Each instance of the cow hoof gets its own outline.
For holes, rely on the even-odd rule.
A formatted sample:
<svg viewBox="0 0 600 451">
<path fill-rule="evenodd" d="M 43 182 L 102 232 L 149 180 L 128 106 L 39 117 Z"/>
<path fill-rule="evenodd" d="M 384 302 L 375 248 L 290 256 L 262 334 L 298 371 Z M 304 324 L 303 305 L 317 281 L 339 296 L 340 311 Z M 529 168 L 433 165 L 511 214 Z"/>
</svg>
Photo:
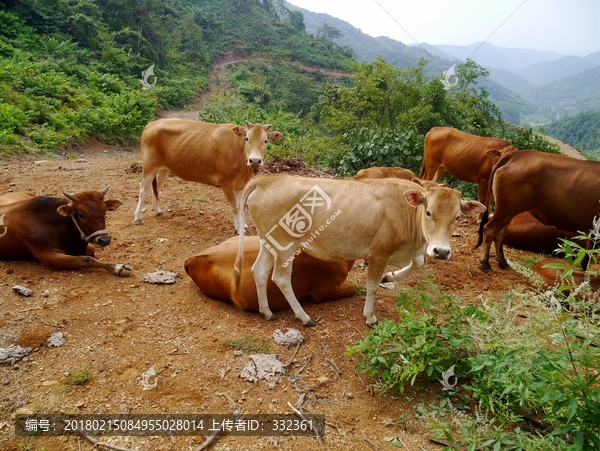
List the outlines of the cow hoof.
<svg viewBox="0 0 600 451">
<path fill-rule="evenodd" d="M 303 324 L 303 326 L 308 327 L 313 327 L 317 326 L 318 323 L 315 321 L 311 319 L 308 319 L 310 320 Z"/>
<path fill-rule="evenodd" d="M 156 213 L 156 217 L 163 217 L 164 215 L 165 214 L 161 211 L 160 211 Z"/>
<path fill-rule="evenodd" d="M 269 321 L 273 321 L 278 319 L 278 316 L 276 314 L 272 313 L 270 318 L 268 318 Z"/>
<path fill-rule="evenodd" d="M 142 225 L 142 220 L 140 219 L 135 219 L 134 222 L 135 225 L 140 226 Z"/>
<path fill-rule="evenodd" d="M 389 281 L 388 278 L 387 274 L 382 277 L 384 278 L 382 278 L 380 283 L 387 283 Z"/>
<path fill-rule="evenodd" d="M 480 269 L 485 273 L 489 273 L 491 270 L 491 266 L 488 264 L 480 264 Z"/>
<path fill-rule="evenodd" d="M 506 269 L 510 267 L 510 266 L 506 261 L 502 262 L 499 261 L 498 264 L 501 269 Z"/>
<path fill-rule="evenodd" d="M 116 263 L 114 271 L 117 276 L 124 277 L 129 277 L 133 269 L 130 265 L 124 264 L 125 265 L 117 264 Z"/>
</svg>

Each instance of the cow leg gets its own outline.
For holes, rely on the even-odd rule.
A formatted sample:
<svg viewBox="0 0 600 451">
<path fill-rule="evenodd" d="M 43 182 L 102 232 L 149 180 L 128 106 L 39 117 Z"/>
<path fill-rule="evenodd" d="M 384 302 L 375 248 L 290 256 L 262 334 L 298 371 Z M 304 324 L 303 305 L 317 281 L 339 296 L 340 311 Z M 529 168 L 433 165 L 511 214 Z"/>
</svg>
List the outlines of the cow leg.
<svg viewBox="0 0 600 451">
<path fill-rule="evenodd" d="M 403 279 L 416 270 L 424 266 L 425 261 L 423 255 L 420 255 L 411 260 L 410 264 L 400 270 L 395 271 L 386 273 L 381 280 L 381 283 L 383 283 L 402 280 Z"/>
<path fill-rule="evenodd" d="M 113 273 L 119 276 L 126 277 L 130 275 L 133 270 L 130 265 L 103 263 L 90 256 L 73 256 L 64 254 L 59 252 L 49 251 L 42 251 L 36 250 L 33 254 L 43 265 L 55 270 L 68 269 L 93 268 L 100 268 Z"/>
<path fill-rule="evenodd" d="M 503 263 L 506 266 L 506 261 L 503 256 L 502 243 L 501 239 L 498 239 L 498 235 L 502 232 L 502 238 L 505 230 L 514 215 L 512 216 L 504 216 L 505 220 L 499 221 L 498 218 L 502 217 L 498 211 L 496 211 L 491 220 L 484 226 L 483 231 L 484 235 L 480 257 L 480 267 L 484 272 L 488 272 L 492 269 L 489 263 L 489 255 L 492 241 L 496 243 L 496 250 L 500 249 L 500 253 L 497 257 L 501 267 Z"/>
<path fill-rule="evenodd" d="M 240 228 L 240 226 L 238 223 L 238 217 L 239 205 L 241 201 L 241 191 L 236 191 L 234 183 L 229 183 L 220 185 L 224 193 L 229 206 L 234 218 L 234 225 L 235 229 L 238 234 L 245 232 L 245 224 L 244 228 Z"/>
<path fill-rule="evenodd" d="M 259 311 L 266 320 L 274 320 L 278 317 L 270 310 L 267 295 L 267 285 L 270 272 L 274 264 L 274 257 L 262 244 L 260 247 L 259 253 L 252 267 L 252 272 L 255 280 L 258 299 Z"/>
<path fill-rule="evenodd" d="M 495 243 L 496 255 L 496 259 L 501 269 L 505 269 L 509 266 L 506 260 L 503 250 L 503 238 L 507 228 L 509 228 L 507 224 L 501 231 L 496 234 Z"/>
<path fill-rule="evenodd" d="M 291 283 L 291 277 L 293 264 L 289 264 L 284 267 L 282 264 L 276 264 L 273 270 L 272 280 L 279 288 L 293 310 L 296 317 L 301 321 L 304 326 L 309 327 L 316 326 L 317 323 L 309 317 L 301 306 L 293 291 Z"/>
<path fill-rule="evenodd" d="M 87 256 L 94 257 L 95 253 L 95 251 L 94 246 L 90 243 L 88 243 L 86 250 L 86 251 L 85 255 Z"/>
<path fill-rule="evenodd" d="M 439 182 L 444 174 L 445 172 L 445 167 L 441 166 L 439 166 L 434 173 L 433 171 L 430 172 L 428 170 L 428 174 L 433 172 L 433 176 L 431 180 L 435 182 L 435 183 L 439 183 Z"/>
<path fill-rule="evenodd" d="M 134 223 L 137 225 L 142 225 L 141 212 L 143 203 L 147 195 L 152 189 L 152 181 L 155 177 L 155 173 L 148 173 L 143 175 L 142 181 L 140 185 L 140 190 L 138 203 L 134 215 Z"/>
<path fill-rule="evenodd" d="M 367 289 L 366 299 L 363 313 L 366 320 L 367 325 L 371 326 L 377 322 L 377 319 L 374 314 L 374 298 L 387 266 L 388 261 L 368 260 Z"/>
<path fill-rule="evenodd" d="M 156 181 L 156 193 L 152 190 L 152 205 L 155 212 L 156 216 L 163 217 L 163 212 L 160 207 L 158 201 L 158 194 L 160 191 L 161 187 L 166 179 L 168 175 L 169 171 L 168 169 L 162 169 L 155 175 Z"/>
</svg>

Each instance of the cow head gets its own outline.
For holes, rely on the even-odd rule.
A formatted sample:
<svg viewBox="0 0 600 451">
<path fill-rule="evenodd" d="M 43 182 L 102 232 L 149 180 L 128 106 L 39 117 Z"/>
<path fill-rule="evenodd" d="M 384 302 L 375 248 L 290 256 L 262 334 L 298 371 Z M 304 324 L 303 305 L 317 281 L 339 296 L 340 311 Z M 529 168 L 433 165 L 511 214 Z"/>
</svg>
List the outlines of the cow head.
<svg viewBox="0 0 600 451">
<path fill-rule="evenodd" d="M 252 167 L 256 172 L 263 164 L 265 154 L 268 142 L 277 142 L 284 136 L 279 132 L 269 132 L 269 129 L 273 126 L 270 124 L 263 125 L 259 124 L 253 124 L 248 121 L 245 121 L 247 127 L 234 126 L 233 131 L 236 135 L 245 139 L 245 152 L 247 160 L 247 164 Z"/>
<path fill-rule="evenodd" d="M 449 259 L 451 255 L 450 239 L 461 214 L 468 215 L 475 215 L 484 211 L 486 206 L 476 201 L 462 201 L 460 191 L 445 187 L 430 187 L 425 193 L 421 190 L 411 190 L 404 192 L 404 196 L 410 205 L 416 207 L 423 206 L 420 210 L 422 230 L 427 242 L 427 255 L 439 259 Z"/>
<path fill-rule="evenodd" d="M 101 191 L 83 191 L 75 194 L 63 193 L 70 201 L 66 204 L 62 205 L 56 210 L 60 215 L 72 218 L 74 226 L 79 232 L 83 240 L 99 246 L 107 246 L 111 241 L 111 237 L 105 229 L 105 219 L 106 211 L 112 211 L 117 209 L 123 202 L 114 199 L 104 200 L 104 197 L 109 187 Z"/>
</svg>

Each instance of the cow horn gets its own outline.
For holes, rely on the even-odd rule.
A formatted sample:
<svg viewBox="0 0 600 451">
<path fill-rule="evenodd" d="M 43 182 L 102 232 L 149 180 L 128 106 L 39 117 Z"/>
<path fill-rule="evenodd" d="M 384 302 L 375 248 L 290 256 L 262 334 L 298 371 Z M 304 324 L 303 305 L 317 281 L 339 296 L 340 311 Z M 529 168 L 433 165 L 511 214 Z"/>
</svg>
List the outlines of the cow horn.
<svg viewBox="0 0 600 451">
<path fill-rule="evenodd" d="M 245 120 L 246 127 L 249 128 L 253 126 L 253 124 L 247 120 Z"/>
<path fill-rule="evenodd" d="M 74 194 L 67 193 L 63 192 L 64 195 L 69 199 L 73 201 L 74 201 L 78 200 L 76 199 L 76 195 Z"/>
<path fill-rule="evenodd" d="M 265 124 L 264 126 L 266 130 L 269 130 L 272 126 L 272 124 Z"/>
<path fill-rule="evenodd" d="M 100 191 L 104 196 L 107 192 L 109 188 L 108 185 L 106 188 Z"/>
</svg>

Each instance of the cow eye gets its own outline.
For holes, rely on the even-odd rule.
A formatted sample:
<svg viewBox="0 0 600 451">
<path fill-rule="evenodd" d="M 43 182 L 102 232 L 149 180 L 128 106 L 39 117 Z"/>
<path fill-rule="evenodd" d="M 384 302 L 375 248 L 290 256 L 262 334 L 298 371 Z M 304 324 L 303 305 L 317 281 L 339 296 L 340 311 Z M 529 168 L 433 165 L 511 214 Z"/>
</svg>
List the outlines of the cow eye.
<svg viewBox="0 0 600 451">
<path fill-rule="evenodd" d="M 82 213 L 78 213 L 78 217 L 81 219 L 85 219 L 85 215 Z"/>
<path fill-rule="evenodd" d="M 427 217 L 431 217 L 431 215 L 430 211 L 426 211 L 426 215 Z"/>
<path fill-rule="evenodd" d="M 246 142 L 249 142 L 250 141 L 249 137 L 247 137 L 245 138 Z"/>
<path fill-rule="evenodd" d="M 268 139 L 265 139 L 264 142 L 266 145 L 268 143 Z"/>
</svg>

